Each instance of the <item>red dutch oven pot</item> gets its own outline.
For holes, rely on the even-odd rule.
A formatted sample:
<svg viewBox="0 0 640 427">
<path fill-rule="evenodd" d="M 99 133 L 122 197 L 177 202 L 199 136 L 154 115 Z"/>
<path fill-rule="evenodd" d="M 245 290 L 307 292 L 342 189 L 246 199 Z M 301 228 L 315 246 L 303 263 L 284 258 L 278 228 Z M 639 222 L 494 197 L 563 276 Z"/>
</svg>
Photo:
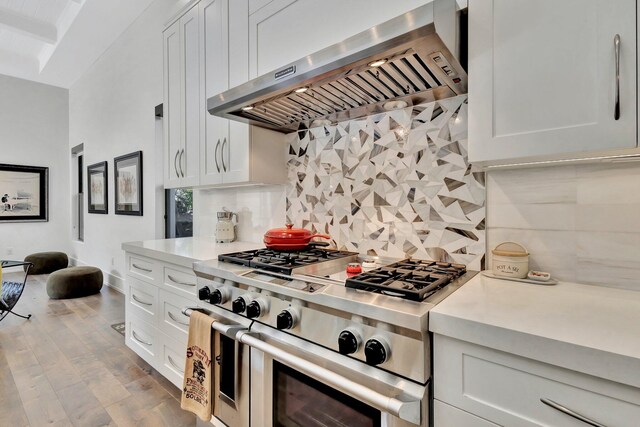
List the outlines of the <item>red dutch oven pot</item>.
<svg viewBox="0 0 640 427">
<path fill-rule="evenodd" d="M 328 243 L 324 242 L 311 242 L 312 239 L 317 237 L 327 239 L 331 239 L 331 236 L 320 234 L 312 234 L 312 232 L 308 230 L 300 228 L 293 228 L 293 224 L 286 224 L 286 228 L 271 229 L 265 233 L 263 241 L 265 245 L 268 249 L 287 251 L 299 250 L 303 250 L 310 246 L 328 246 Z"/>
</svg>

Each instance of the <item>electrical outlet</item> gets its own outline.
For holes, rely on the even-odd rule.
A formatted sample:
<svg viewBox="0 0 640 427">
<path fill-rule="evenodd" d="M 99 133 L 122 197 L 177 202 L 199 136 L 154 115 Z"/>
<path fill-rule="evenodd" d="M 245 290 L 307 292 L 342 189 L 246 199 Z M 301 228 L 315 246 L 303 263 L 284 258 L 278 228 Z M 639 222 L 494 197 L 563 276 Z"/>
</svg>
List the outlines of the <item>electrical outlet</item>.
<svg viewBox="0 0 640 427">
<path fill-rule="evenodd" d="M 111 259 L 111 266 L 115 266 L 115 259 L 113 256 Z"/>
<path fill-rule="evenodd" d="M 6 251 L 7 255 L 13 255 L 13 247 L 8 247 Z"/>
</svg>

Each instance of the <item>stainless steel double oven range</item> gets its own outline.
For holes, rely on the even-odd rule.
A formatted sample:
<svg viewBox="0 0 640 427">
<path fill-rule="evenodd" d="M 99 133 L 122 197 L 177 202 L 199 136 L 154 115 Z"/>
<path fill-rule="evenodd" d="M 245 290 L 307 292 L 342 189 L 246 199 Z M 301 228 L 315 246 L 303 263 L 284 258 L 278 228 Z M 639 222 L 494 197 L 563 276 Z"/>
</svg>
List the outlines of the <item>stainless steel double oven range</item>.
<svg viewBox="0 0 640 427">
<path fill-rule="evenodd" d="M 416 260 L 363 259 L 354 253 L 324 249 L 287 253 L 261 249 L 222 255 L 217 260 L 195 264 L 194 269 L 198 277 L 200 308 L 214 318 L 215 341 L 214 424 L 238 427 L 304 426 L 393 427 L 428 426 L 430 422 L 431 341 L 428 331 L 428 313 L 431 308 L 473 276 L 463 265 Z M 346 272 L 347 265 L 356 262 L 369 266 L 360 273 Z M 187 315 L 193 307 L 184 310 Z"/>
</svg>

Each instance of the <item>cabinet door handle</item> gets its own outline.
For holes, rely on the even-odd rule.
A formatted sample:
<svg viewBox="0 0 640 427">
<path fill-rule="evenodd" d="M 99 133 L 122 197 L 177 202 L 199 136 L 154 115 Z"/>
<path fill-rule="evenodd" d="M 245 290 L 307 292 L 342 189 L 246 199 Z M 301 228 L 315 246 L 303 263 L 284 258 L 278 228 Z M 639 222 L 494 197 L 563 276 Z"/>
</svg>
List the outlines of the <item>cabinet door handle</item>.
<svg viewBox="0 0 640 427">
<path fill-rule="evenodd" d="M 218 139 L 215 148 L 214 152 L 215 154 L 215 162 L 218 174 L 219 172 L 220 174 L 220 167 L 218 161 L 218 149 L 220 145 L 220 139 Z"/>
<path fill-rule="evenodd" d="M 221 154 L 223 170 L 226 172 L 227 170 L 227 168 L 224 161 L 224 148 L 227 143 L 227 138 L 225 137 L 222 144 L 221 150 Z"/>
<path fill-rule="evenodd" d="M 134 294 L 132 294 L 132 299 L 137 302 L 144 305 L 151 306 L 154 304 L 150 303 L 141 300 Z"/>
<path fill-rule="evenodd" d="M 182 165 L 183 161 L 184 150 L 183 148 L 180 152 L 180 158 L 179 163 L 181 175 L 184 179 L 185 176 Z"/>
<path fill-rule="evenodd" d="M 574 418 L 583 422 L 584 423 L 594 427 L 606 427 L 606 426 L 590 419 L 572 410 L 565 407 L 550 399 L 545 398 L 541 398 L 540 401 L 544 404 Z"/>
<path fill-rule="evenodd" d="M 616 34 L 614 38 L 615 64 L 615 96 L 614 119 L 619 121 L 620 115 L 620 43 L 621 43 L 619 34 Z"/>
<path fill-rule="evenodd" d="M 143 271 L 148 272 L 152 272 L 152 270 L 151 269 L 147 269 L 139 266 L 137 264 L 133 263 L 132 266 L 137 269 Z"/>
<path fill-rule="evenodd" d="M 171 275 L 167 275 L 168 279 L 173 282 L 180 285 L 195 287 L 197 285 L 193 283 L 183 282 L 176 279 L 172 276 Z"/>
<path fill-rule="evenodd" d="M 184 374 L 184 370 L 177 365 L 175 361 L 174 361 L 170 355 L 168 355 L 168 360 L 171 365 L 177 370 L 183 374 Z"/>
<path fill-rule="evenodd" d="M 176 174 L 176 175 L 179 179 L 180 175 L 180 174 L 178 170 L 177 163 L 178 157 L 180 153 L 180 150 L 178 150 L 174 158 L 174 167 Z"/>
<path fill-rule="evenodd" d="M 168 311 L 167 313 L 171 320 L 172 320 L 176 323 L 181 324 L 186 326 L 190 326 L 188 322 L 184 322 L 178 319 L 172 312 Z"/>
<path fill-rule="evenodd" d="M 132 331 L 132 338 L 133 338 L 137 341 L 143 344 L 148 346 L 152 346 L 152 343 L 147 342 L 142 340 L 136 335 L 135 331 Z"/>
</svg>

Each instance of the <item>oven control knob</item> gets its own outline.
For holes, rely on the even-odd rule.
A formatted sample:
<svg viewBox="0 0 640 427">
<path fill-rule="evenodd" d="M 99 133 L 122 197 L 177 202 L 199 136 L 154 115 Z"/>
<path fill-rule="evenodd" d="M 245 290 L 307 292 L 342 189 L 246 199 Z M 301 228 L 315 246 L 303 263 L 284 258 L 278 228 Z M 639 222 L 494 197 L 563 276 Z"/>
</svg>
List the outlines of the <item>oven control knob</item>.
<svg viewBox="0 0 640 427">
<path fill-rule="evenodd" d="M 246 297 L 245 299 L 243 296 L 236 298 L 232 303 L 232 311 L 235 313 L 239 314 L 244 312 L 247 307 Z"/>
<path fill-rule="evenodd" d="M 281 311 L 278 315 L 276 321 L 277 329 L 282 330 L 291 329 L 295 327 L 298 323 L 299 315 L 294 308 L 290 308 Z"/>
<path fill-rule="evenodd" d="M 267 313 L 268 311 L 268 305 L 266 301 L 261 298 L 257 298 L 259 299 L 254 300 L 246 307 L 246 311 L 247 317 L 252 318 L 257 318 Z"/>
<path fill-rule="evenodd" d="M 212 291 L 209 297 L 209 303 L 217 305 L 223 304 L 228 301 L 229 297 L 229 290 L 224 288 L 217 288 Z"/>
<path fill-rule="evenodd" d="M 360 347 L 361 341 L 360 335 L 355 331 L 351 330 L 345 330 L 340 333 L 338 340 L 338 347 L 340 354 L 347 355 L 355 353 L 358 349 Z"/>
<path fill-rule="evenodd" d="M 390 354 L 390 350 L 389 346 L 384 339 L 380 338 L 372 338 L 366 342 L 364 350 L 366 361 L 369 365 L 378 365 L 383 363 L 389 358 Z"/>
<path fill-rule="evenodd" d="M 207 286 L 201 287 L 198 293 L 199 299 L 200 300 L 204 301 L 209 299 L 211 294 L 210 288 Z"/>
</svg>

